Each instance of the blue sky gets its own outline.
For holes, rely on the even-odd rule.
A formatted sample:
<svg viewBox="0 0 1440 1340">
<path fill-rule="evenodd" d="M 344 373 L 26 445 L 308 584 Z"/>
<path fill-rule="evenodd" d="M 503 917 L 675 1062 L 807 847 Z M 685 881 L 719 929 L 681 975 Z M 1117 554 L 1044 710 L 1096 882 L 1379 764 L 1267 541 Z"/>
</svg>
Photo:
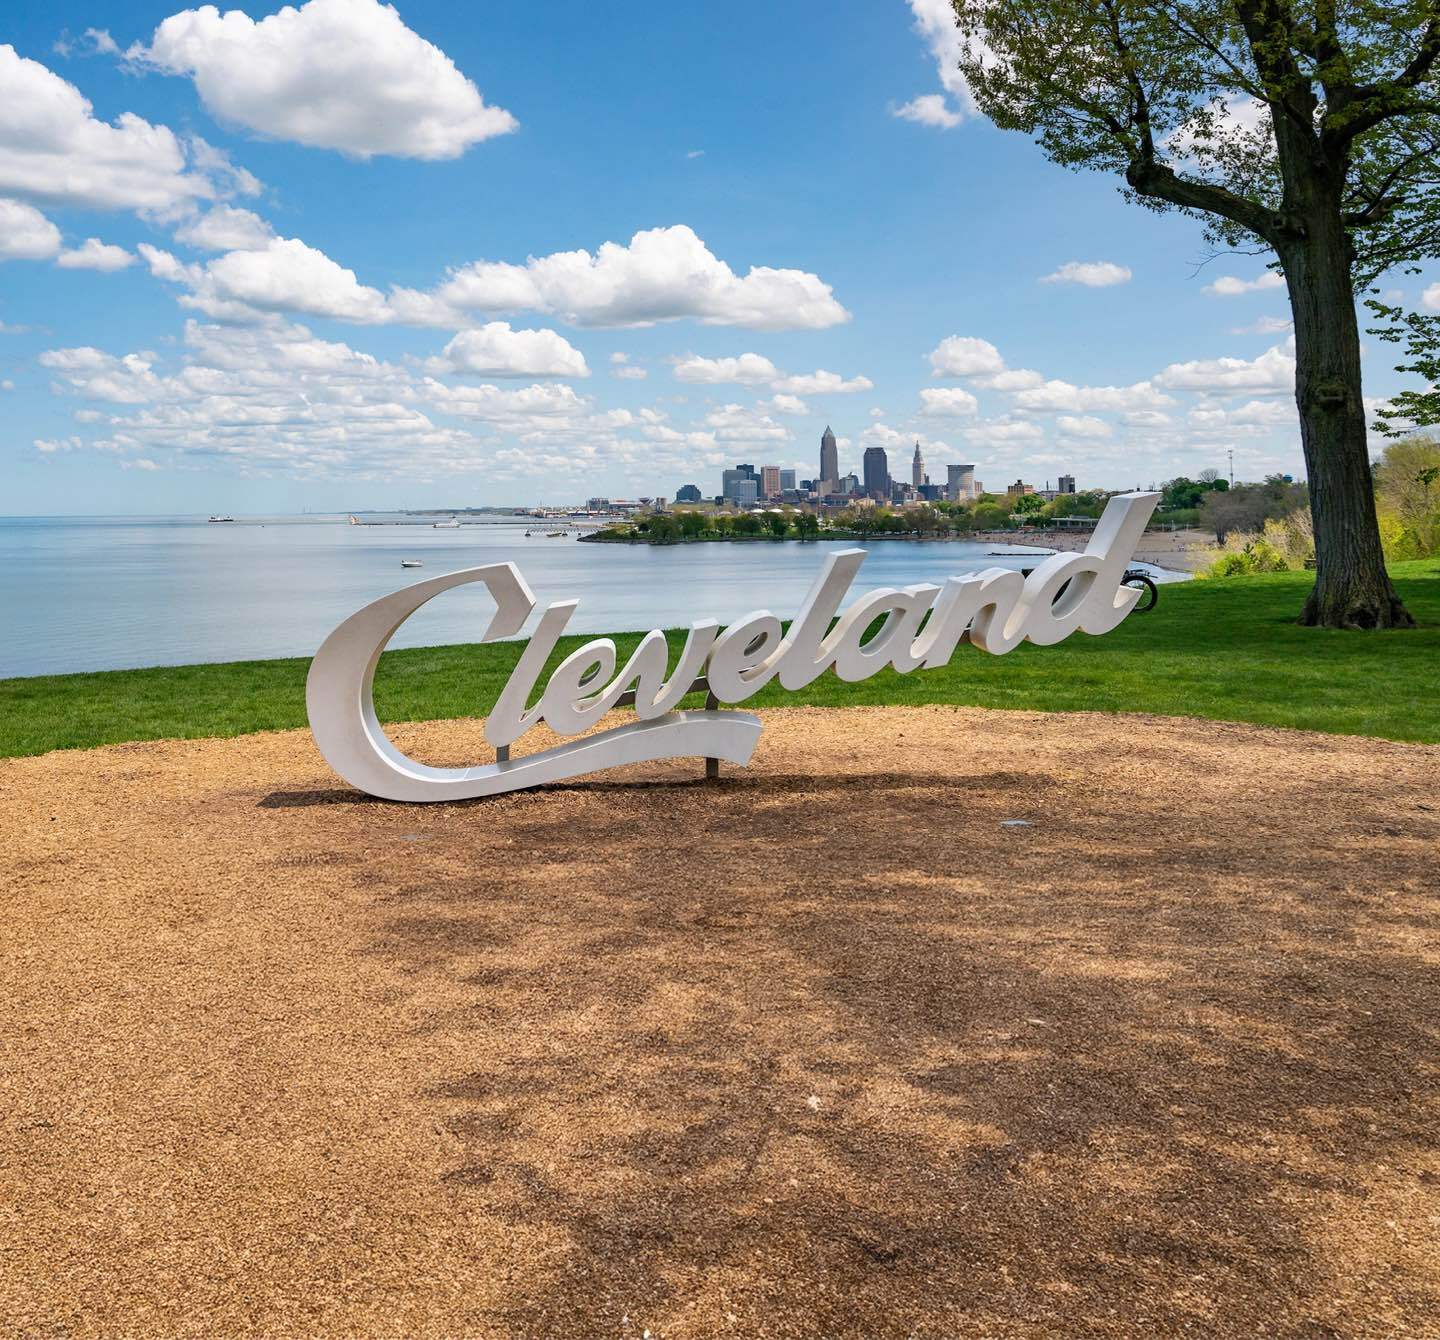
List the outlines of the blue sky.
<svg viewBox="0 0 1440 1340">
<path fill-rule="evenodd" d="M 1233 449 L 1237 476 L 1300 470 L 1284 299 L 1255 257 L 1209 257 L 1196 223 L 1128 206 L 1109 177 L 1054 168 L 1033 145 L 974 116 L 944 56 L 943 0 L 711 6 L 405 2 L 392 13 L 369 0 L 312 0 L 297 12 L 256 5 L 226 16 L 164 4 L 20 5 L 0 26 L 0 409 L 0 513 L 237 511 L 538 502 L 718 489 L 721 467 L 741 460 L 814 472 L 821 429 L 833 423 L 846 469 L 876 442 L 902 467 L 917 436 L 936 478 L 949 461 L 973 462 L 987 485 L 1076 474 L 1082 486 L 1124 487 L 1225 464 Z M 1400 384 L 1372 343 L 1366 393 L 1380 397 Z"/>
</svg>

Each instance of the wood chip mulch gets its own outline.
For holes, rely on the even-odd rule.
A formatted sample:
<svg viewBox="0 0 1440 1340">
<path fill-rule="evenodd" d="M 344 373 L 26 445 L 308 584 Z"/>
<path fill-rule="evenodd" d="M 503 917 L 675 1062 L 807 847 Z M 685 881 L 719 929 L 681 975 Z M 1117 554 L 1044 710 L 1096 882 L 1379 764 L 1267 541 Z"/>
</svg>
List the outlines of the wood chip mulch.
<svg viewBox="0 0 1440 1340">
<path fill-rule="evenodd" d="M 302 731 L 218 741 L 137 744 L 0 762 L 0 1334 L 28 1336 L 811 1337 L 1418 1337 L 1440 1335 L 1440 748 L 1161 718 L 934 708 L 771 711 L 752 767 L 703 784 L 698 761 L 655 764 L 491 801 L 425 808 L 371 801 L 339 785 Z M 436 764 L 485 759 L 477 722 L 400 727 L 401 744 Z"/>
</svg>

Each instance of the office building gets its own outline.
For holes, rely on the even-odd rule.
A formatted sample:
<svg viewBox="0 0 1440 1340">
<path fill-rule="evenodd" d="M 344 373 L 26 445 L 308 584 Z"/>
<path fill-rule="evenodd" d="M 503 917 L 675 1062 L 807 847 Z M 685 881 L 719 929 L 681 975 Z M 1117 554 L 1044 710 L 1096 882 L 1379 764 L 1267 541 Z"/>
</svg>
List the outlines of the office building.
<svg viewBox="0 0 1440 1340">
<path fill-rule="evenodd" d="M 1059 494 L 1076 494 L 1076 489 L 1075 479 L 1073 476 L 1065 475 L 1058 478 L 1056 492 Z"/>
<path fill-rule="evenodd" d="M 971 464 L 948 464 L 947 471 L 946 497 L 951 501 L 964 501 L 974 496 L 976 492 L 974 477 L 975 466 Z"/>
<path fill-rule="evenodd" d="M 738 501 L 735 490 L 738 485 L 748 481 L 754 486 L 749 495 L 752 502 L 758 494 L 760 481 L 752 465 L 744 464 L 725 470 L 722 473 L 722 496 L 725 501 L 731 502 Z"/>
<path fill-rule="evenodd" d="M 781 472 L 778 466 L 767 465 L 761 467 L 760 496 L 766 499 L 775 498 L 781 491 Z"/>
<path fill-rule="evenodd" d="M 797 487 L 797 472 L 793 469 L 780 469 L 780 491 L 785 492 L 794 491 Z M 804 486 L 808 490 L 808 483 Z"/>
<path fill-rule="evenodd" d="M 919 489 L 926 481 L 924 461 L 920 445 L 917 439 L 915 446 L 912 462 L 912 474 L 911 483 L 914 488 Z"/>
<path fill-rule="evenodd" d="M 821 438 L 820 465 L 818 483 L 831 483 L 831 492 L 838 491 L 832 486 L 839 480 L 837 440 L 828 424 Z"/>
<path fill-rule="evenodd" d="M 757 481 L 752 477 L 742 477 L 733 482 L 730 491 L 726 495 L 726 501 L 740 507 L 753 506 L 759 499 L 758 491 L 759 486 Z"/>
<path fill-rule="evenodd" d="M 676 503 L 697 503 L 701 501 L 702 496 L 697 484 L 687 484 L 682 486 L 676 492 Z"/>
<path fill-rule="evenodd" d="M 1008 497 L 1016 497 L 1034 494 L 1036 491 L 1034 485 L 1026 484 L 1022 479 L 1018 479 L 1007 488 L 1006 492 Z"/>
<path fill-rule="evenodd" d="M 874 446 L 864 450 L 862 466 L 865 495 L 881 501 L 888 501 L 890 496 L 890 480 L 887 454 L 882 447 Z"/>
</svg>

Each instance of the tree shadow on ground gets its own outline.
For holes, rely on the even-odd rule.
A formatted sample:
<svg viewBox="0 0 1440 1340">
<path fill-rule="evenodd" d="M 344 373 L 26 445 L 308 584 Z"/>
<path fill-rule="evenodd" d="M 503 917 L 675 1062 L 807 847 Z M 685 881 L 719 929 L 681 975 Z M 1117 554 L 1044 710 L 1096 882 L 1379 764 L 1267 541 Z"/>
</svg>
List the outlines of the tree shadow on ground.
<svg viewBox="0 0 1440 1340">
<path fill-rule="evenodd" d="M 1217 842 L 1208 802 L 1136 816 L 1134 796 L 1048 787 L 1018 771 L 956 778 L 902 772 L 849 778 L 749 777 L 710 787 L 586 783 L 560 820 L 542 803 L 509 806 L 505 865 L 467 872 L 451 860 L 415 874 L 411 908 L 388 922 L 372 950 L 449 984 L 453 1008 L 429 1026 L 470 1030 L 474 1068 L 438 1078 L 426 1095 L 466 1151 L 444 1184 L 522 1231 L 542 1226 L 559 1245 L 518 1283 L 503 1325 L 536 1336 L 645 1325 L 658 1335 L 763 1328 L 812 1336 L 1402 1334 L 1440 1306 L 1386 1218 L 1440 1166 L 1433 1102 L 1440 975 L 1421 938 L 1435 928 L 1419 856 L 1380 867 L 1363 844 L 1318 843 L 1304 825 L 1304 794 L 1257 854 Z M 1018 797 L 1036 818 L 1033 830 L 1000 826 Z"/>
</svg>

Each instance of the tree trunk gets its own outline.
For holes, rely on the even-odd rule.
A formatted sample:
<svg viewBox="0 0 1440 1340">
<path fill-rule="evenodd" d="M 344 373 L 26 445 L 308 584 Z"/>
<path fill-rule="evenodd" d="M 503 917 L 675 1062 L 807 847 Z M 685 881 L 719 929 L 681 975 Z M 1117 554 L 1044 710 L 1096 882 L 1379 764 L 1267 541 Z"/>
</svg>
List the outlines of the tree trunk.
<svg viewBox="0 0 1440 1340">
<path fill-rule="evenodd" d="M 1296 393 L 1316 545 L 1316 581 L 1299 620 L 1305 626 L 1369 629 L 1415 626 L 1386 573 L 1375 508 L 1362 390 L 1359 331 L 1352 286 L 1349 247 L 1337 204 L 1327 203 L 1309 211 L 1303 233 L 1280 248 L 1293 313 L 1296 350 Z"/>
</svg>

